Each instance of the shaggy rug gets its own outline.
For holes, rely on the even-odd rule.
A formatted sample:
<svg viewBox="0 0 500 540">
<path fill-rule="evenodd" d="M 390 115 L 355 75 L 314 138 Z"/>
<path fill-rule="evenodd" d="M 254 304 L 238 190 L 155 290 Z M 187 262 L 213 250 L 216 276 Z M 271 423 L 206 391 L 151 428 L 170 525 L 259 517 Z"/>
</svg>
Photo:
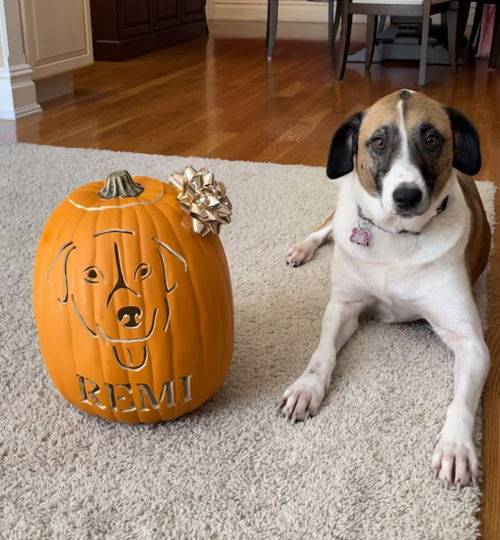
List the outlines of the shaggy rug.
<svg viewBox="0 0 500 540">
<path fill-rule="evenodd" d="M 8 538 L 66 537 L 71 538 L 321 538 L 473 538 L 478 532 L 479 489 L 446 490 L 431 476 L 430 455 L 452 394 L 453 357 L 424 323 L 388 325 L 366 320 L 341 353 L 329 392 L 318 417 L 292 427 L 275 413 L 282 392 L 302 371 L 316 345 L 320 330 L 320 320 L 329 295 L 329 246 L 321 250 L 313 262 L 299 269 L 288 268 L 284 262 L 289 243 L 303 237 L 334 205 L 338 183 L 327 181 L 322 168 L 211 160 L 24 145 L 0 147 L 1 332 L 0 531 Z M 53 389 L 38 349 L 31 307 L 32 260 L 42 226 L 58 201 L 78 184 L 100 178 L 117 168 L 161 178 L 189 164 L 199 167 L 206 163 L 227 186 L 234 208 L 234 222 L 223 230 L 222 237 L 231 270 L 235 304 L 236 340 L 232 368 L 221 391 L 198 411 L 168 424 L 131 426 L 106 422 L 74 409 Z M 490 218 L 493 222 L 494 185 L 483 182 L 478 184 Z M 477 296 L 484 313 L 486 295 L 484 285 Z"/>
</svg>

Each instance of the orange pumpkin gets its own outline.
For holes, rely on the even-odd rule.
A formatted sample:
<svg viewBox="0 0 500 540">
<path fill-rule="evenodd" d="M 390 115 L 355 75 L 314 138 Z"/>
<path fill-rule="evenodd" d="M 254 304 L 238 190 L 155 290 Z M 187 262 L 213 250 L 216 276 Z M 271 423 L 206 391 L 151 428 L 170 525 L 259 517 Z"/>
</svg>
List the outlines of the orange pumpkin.
<svg viewBox="0 0 500 540">
<path fill-rule="evenodd" d="M 40 239 L 35 261 L 34 288 L 34 310 L 40 345 L 52 381 L 64 397 L 79 408 L 106 419 L 132 423 L 170 420 L 197 408 L 221 387 L 229 367 L 233 348 L 233 307 L 229 271 L 221 242 L 216 234 L 199 235 L 184 224 L 175 187 L 147 177 L 131 177 L 124 170 L 110 176 L 106 182 L 95 182 L 76 189 L 51 215 Z"/>
</svg>

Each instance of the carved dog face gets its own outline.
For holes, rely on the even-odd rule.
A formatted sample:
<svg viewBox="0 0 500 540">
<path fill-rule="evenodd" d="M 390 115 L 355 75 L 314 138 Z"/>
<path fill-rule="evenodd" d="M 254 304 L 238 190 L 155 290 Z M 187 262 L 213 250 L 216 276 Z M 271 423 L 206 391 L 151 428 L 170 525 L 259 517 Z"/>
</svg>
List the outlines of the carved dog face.
<svg viewBox="0 0 500 540">
<path fill-rule="evenodd" d="M 113 352 L 118 363 L 128 369 L 141 369 L 148 358 L 147 340 L 157 331 L 167 331 L 170 320 L 169 294 L 175 290 L 177 283 L 169 283 L 167 268 L 167 259 L 183 266 L 187 272 L 187 264 L 184 258 L 164 242 L 156 238 L 151 238 L 149 247 L 141 246 L 136 231 L 121 229 L 97 231 L 91 240 L 95 245 L 95 250 L 79 249 L 77 243 L 71 242 L 65 243 L 56 255 L 48 273 L 48 280 L 56 285 L 59 302 L 69 305 L 88 334 L 113 346 Z"/>
<path fill-rule="evenodd" d="M 476 129 L 462 114 L 453 109 L 444 107 L 434 100 L 420 93 L 407 90 L 402 90 L 382 98 L 364 112 L 354 114 L 335 132 L 330 149 L 327 168 L 328 177 L 337 178 L 350 172 L 355 168 L 364 189 L 374 198 L 378 198 L 383 209 L 387 214 L 408 217 L 422 215 L 428 210 L 433 200 L 439 197 L 451 173 L 453 167 L 464 174 L 475 175 L 481 167 L 479 140 Z"/>
</svg>

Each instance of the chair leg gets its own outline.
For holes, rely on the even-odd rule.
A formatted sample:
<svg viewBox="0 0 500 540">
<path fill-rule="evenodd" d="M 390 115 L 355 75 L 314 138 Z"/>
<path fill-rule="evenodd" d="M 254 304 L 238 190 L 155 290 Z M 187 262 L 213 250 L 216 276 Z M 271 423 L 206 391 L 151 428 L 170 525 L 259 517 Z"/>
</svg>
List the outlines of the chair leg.
<svg viewBox="0 0 500 540">
<path fill-rule="evenodd" d="M 493 32 L 490 54 L 489 61 L 489 69 L 495 69 L 500 53 L 500 3 L 497 3 L 495 7 L 495 18 Z"/>
<path fill-rule="evenodd" d="M 204 19 L 204 24 L 206 33 L 209 34 L 209 29 L 207 17 L 206 10 L 206 0 L 205 0 L 204 5 L 203 11 Z"/>
<path fill-rule="evenodd" d="M 267 57 L 270 61 L 272 58 L 277 33 L 278 15 L 278 6 L 279 0 L 268 0 L 268 7 L 267 30 L 266 42 L 267 48 Z"/>
<path fill-rule="evenodd" d="M 379 15 L 379 21 L 377 34 L 381 34 L 383 32 L 385 25 L 386 20 L 386 16 L 385 15 L 381 15 L 380 17 Z"/>
<path fill-rule="evenodd" d="M 476 3 L 474 18 L 470 34 L 468 48 L 474 56 L 477 52 L 477 49 L 479 41 L 479 34 L 482 17 L 484 9 L 484 0 L 477 0 Z"/>
<path fill-rule="evenodd" d="M 343 9 L 342 18 L 342 24 L 340 42 L 340 52 L 337 63 L 336 76 L 336 80 L 341 80 L 344 76 L 347 59 L 349 48 L 352 25 L 352 21 L 353 15 L 347 11 L 349 11 L 349 2 L 346 1 Z"/>
<path fill-rule="evenodd" d="M 266 36 L 265 43 L 266 49 L 267 49 L 269 42 L 269 0 L 268 3 L 267 9 L 266 26 Z"/>
<path fill-rule="evenodd" d="M 457 32 L 458 12 L 454 9 L 450 9 L 446 14 L 447 25 L 448 41 L 448 46 L 449 60 L 452 71 L 455 73 L 457 72 Z"/>
<path fill-rule="evenodd" d="M 334 14 L 334 0 L 328 0 L 328 39 L 329 47 L 333 47 L 334 46 L 335 38 L 333 34 Z"/>
<path fill-rule="evenodd" d="M 428 43 L 429 39 L 430 15 L 430 0 L 426 0 L 428 1 L 424 1 L 424 6 L 422 24 L 421 49 L 419 71 L 419 80 L 418 82 L 419 86 L 425 86 L 426 82 L 427 62 Z"/>
<path fill-rule="evenodd" d="M 336 0 L 335 13 L 333 23 L 333 27 L 331 21 L 329 21 L 329 38 L 331 36 L 331 40 L 329 40 L 330 46 L 333 48 L 340 24 L 342 13 L 343 0 Z M 331 2 L 332 16 L 333 14 L 333 0 L 328 0 Z M 330 33 L 331 30 L 331 34 Z"/>
<path fill-rule="evenodd" d="M 377 31 L 377 15 L 367 15 L 367 26 L 365 60 L 365 68 L 368 69 L 370 68 L 372 62 L 374 49 L 376 41 Z"/>
</svg>

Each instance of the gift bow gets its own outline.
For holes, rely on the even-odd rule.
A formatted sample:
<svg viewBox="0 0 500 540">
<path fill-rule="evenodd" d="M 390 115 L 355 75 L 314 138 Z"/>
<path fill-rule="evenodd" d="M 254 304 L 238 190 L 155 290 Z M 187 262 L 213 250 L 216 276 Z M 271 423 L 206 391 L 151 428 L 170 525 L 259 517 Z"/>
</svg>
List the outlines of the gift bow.
<svg viewBox="0 0 500 540">
<path fill-rule="evenodd" d="M 215 180 L 215 176 L 204 167 L 198 171 L 189 165 L 182 173 L 175 173 L 169 177 L 168 181 L 180 190 L 177 196 L 182 210 L 191 217 L 191 222 L 194 232 L 203 236 L 211 232 L 219 234 L 221 225 L 231 223 L 232 206 L 227 196 L 224 184 Z"/>
</svg>

